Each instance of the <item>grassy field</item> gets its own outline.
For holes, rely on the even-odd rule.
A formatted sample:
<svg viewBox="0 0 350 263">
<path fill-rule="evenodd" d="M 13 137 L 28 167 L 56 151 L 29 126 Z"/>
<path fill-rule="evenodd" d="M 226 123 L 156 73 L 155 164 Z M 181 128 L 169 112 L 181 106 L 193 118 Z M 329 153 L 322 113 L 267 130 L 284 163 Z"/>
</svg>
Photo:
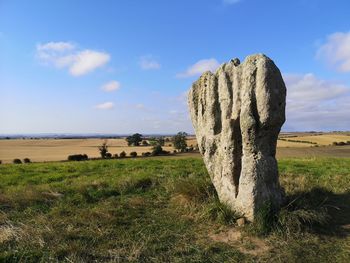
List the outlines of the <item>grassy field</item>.
<svg viewBox="0 0 350 263">
<path fill-rule="evenodd" d="M 337 158 L 280 159 L 279 164 L 282 184 L 286 191 L 286 203 L 279 213 L 267 213 L 268 207 L 262 211 L 256 223 L 237 228 L 236 220 L 239 216 L 219 203 L 201 158 L 144 158 L 139 159 L 54 163 L 37 163 L 16 165 L 6 164 L 0 166 L 0 262 L 206 262 L 348 262 L 350 255 L 350 158 Z"/>
<path fill-rule="evenodd" d="M 11 163 L 16 158 L 22 159 L 28 158 L 35 162 L 50 161 L 55 161 L 66 160 L 69 154 L 86 154 L 90 157 L 99 157 L 98 147 L 104 142 L 104 139 L 41 139 L 37 140 L 33 139 L 22 139 L 0 140 L 0 160 L 4 163 Z M 350 147 L 329 147 L 333 142 L 350 141 L 350 134 L 345 133 L 330 133 L 311 135 L 308 133 L 292 133 L 287 135 L 281 135 L 282 140 L 278 140 L 278 156 L 283 157 L 298 157 L 321 156 L 350 157 Z M 144 152 L 152 152 L 152 146 L 128 147 L 125 139 L 108 139 L 109 151 L 113 154 L 120 154 L 123 150 L 128 154 L 134 151 L 140 155 Z M 189 137 L 186 143 L 190 146 L 197 146 L 195 137 Z M 172 152 L 174 149 L 171 142 L 165 142 L 164 150 Z M 323 146 L 319 149 L 314 149 L 314 146 Z"/>
</svg>

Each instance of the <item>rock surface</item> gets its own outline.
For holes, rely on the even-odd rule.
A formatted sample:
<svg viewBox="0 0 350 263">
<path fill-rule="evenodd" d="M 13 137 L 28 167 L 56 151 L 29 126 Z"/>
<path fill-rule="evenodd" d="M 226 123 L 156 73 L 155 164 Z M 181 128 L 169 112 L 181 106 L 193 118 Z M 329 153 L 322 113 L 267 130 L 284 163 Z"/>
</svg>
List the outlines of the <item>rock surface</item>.
<svg viewBox="0 0 350 263">
<path fill-rule="evenodd" d="M 279 183 L 277 162 L 275 158 L 277 140 L 280 129 L 285 120 L 285 110 L 286 88 L 280 72 L 272 60 L 261 54 L 248 56 L 241 65 L 239 59 L 234 59 L 220 66 L 215 73 L 206 72 L 193 84 L 188 96 L 188 100 L 191 116 L 197 139 L 199 148 L 212 181 L 216 189 L 221 202 L 225 203 L 232 209 L 240 212 L 250 221 L 254 220 L 257 211 L 267 202 L 279 206 L 283 198 L 283 192 Z"/>
</svg>

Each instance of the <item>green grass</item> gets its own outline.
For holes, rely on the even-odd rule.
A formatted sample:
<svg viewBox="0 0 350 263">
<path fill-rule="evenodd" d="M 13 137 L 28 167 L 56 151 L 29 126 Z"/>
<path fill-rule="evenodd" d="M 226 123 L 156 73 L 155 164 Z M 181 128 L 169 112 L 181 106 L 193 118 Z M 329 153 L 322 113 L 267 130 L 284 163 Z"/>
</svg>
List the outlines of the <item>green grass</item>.
<svg viewBox="0 0 350 263">
<path fill-rule="evenodd" d="M 283 159 L 279 161 L 281 183 L 286 191 L 286 203 L 280 212 L 271 214 L 268 206 L 257 223 L 248 225 L 241 229 L 245 238 L 243 244 L 218 242 L 209 237 L 213 234 L 227 231 L 235 227 L 235 221 L 239 216 L 218 202 L 215 192 L 202 161 L 197 158 L 184 159 L 168 158 L 152 158 L 146 159 L 108 160 L 77 162 L 38 163 L 15 165 L 0 165 L 0 262 L 178 262 L 346 262 L 350 256 L 350 159 Z M 254 251 L 255 238 L 264 242 L 269 246 L 268 252 L 257 254 L 245 252 L 250 249 Z"/>
</svg>

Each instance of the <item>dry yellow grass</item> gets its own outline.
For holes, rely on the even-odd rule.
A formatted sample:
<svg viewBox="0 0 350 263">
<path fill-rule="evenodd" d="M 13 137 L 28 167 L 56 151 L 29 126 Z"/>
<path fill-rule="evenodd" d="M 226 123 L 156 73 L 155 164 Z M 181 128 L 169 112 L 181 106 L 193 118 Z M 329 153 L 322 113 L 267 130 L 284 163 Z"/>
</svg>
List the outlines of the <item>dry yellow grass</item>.
<svg viewBox="0 0 350 263">
<path fill-rule="evenodd" d="M 35 162 L 48 161 L 55 161 L 66 160 L 68 156 L 74 154 L 87 154 L 90 158 L 99 157 L 98 147 L 103 143 L 104 139 L 97 139 L 47 139 L 31 140 L 33 139 L 0 140 L 0 159 L 4 163 L 10 163 L 16 158 L 23 159 L 28 158 Z M 313 150 L 313 144 L 278 140 L 277 146 L 279 150 L 277 152 L 283 153 L 282 156 L 289 156 L 289 151 L 293 155 L 299 156 L 301 151 L 306 156 L 313 155 L 313 151 L 318 155 L 329 150 L 335 151 L 329 147 L 321 147 L 322 149 Z M 350 141 L 350 134 L 326 133 L 327 134 L 315 135 L 303 134 L 296 137 L 290 137 L 285 139 L 293 140 L 297 140 L 314 142 L 320 145 L 329 145 L 335 142 L 346 141 Z M 119 154 L 124 150 L 128 155 L 134 151 L 140 155 L 144 152 L 150 152 L 153 147 L 149 146 L 129 147 L 124 139 L 108 139 L 109 152 L 113 154 Z M 348 147 L 336 147 L 336 152 L 342 156 L 347 154 L 343 150 L 348 151 Z M 187 144 L 196 147 L 197 143 L 195 137 L 188 137 Z M 163 149 L 167 151 L 174 151 L 171 142 L 166 142 Z"/>
<path fill-rule="evenodd" d="M 329 145 L 333 143 L 334 142 L 343 142 L 350 141 L 350 135 L 342 134 L 321 134 L 323 135 L 307 136 L 302 136 L 290 138 L 290 139 L 297 140 L 301 140 L 314 142 L 320 145 Z"/>
<path fill-rule="evenodd" d="M 67 160 L 68 155 L 77 154 L 86 154 L 90 157 L 100 157 L 98 148 L 104 141 L 104 139 L 47 139 L 33 140 L 29 139 L 25 140 L 19 139 L 14 140 L 0 140 L 0 159 L 5 163 L 10 163 L 13 159 L 17 158 L 21 159 L 28 158 L 35 162 L 48 161 L 52 161 Z M 140 155 L 144 152 L 152 152 L 152 146 L 129 147 L 124 139 L 108 139 L 109 152 L 113 154 L 120 154 L 120 152 L 125 151 L 128 155 L 134 151 Z M 166 143 L 166 145 L 162 148 L 167 151 L 173 151 L 173 147 Z"/>
<path fill-rule="evenodd" d="M 303 143 L 293 142 L 278 140 L 277 143 L 277 147 L 284 147 L 301 148 L 314 146 L 311 144 L 307 144 Z"/>
</svg>

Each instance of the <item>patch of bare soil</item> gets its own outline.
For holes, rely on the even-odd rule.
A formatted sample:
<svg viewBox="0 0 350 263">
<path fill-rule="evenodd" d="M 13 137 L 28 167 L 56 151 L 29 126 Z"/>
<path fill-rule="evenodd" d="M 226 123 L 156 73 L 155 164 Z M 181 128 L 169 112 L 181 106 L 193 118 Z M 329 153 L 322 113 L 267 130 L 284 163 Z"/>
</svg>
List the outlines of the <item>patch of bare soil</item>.
<svg viewBox="0 0 350 263">
<path fill-rule="evenodd" d="M 239 228 L 231 228 L 226 230 L 225 230 L 215 234 L 210 234 L 209 236 L 213 241 L 218 242 L 225 243 L 238 249 L 242 253 L 251 255 L 256 256 L 261 255 L 267 252 L 271 249 L 267 242 L 260 238 L 247 236 L 243 235 L 242 234 Z"/>
</svg>

